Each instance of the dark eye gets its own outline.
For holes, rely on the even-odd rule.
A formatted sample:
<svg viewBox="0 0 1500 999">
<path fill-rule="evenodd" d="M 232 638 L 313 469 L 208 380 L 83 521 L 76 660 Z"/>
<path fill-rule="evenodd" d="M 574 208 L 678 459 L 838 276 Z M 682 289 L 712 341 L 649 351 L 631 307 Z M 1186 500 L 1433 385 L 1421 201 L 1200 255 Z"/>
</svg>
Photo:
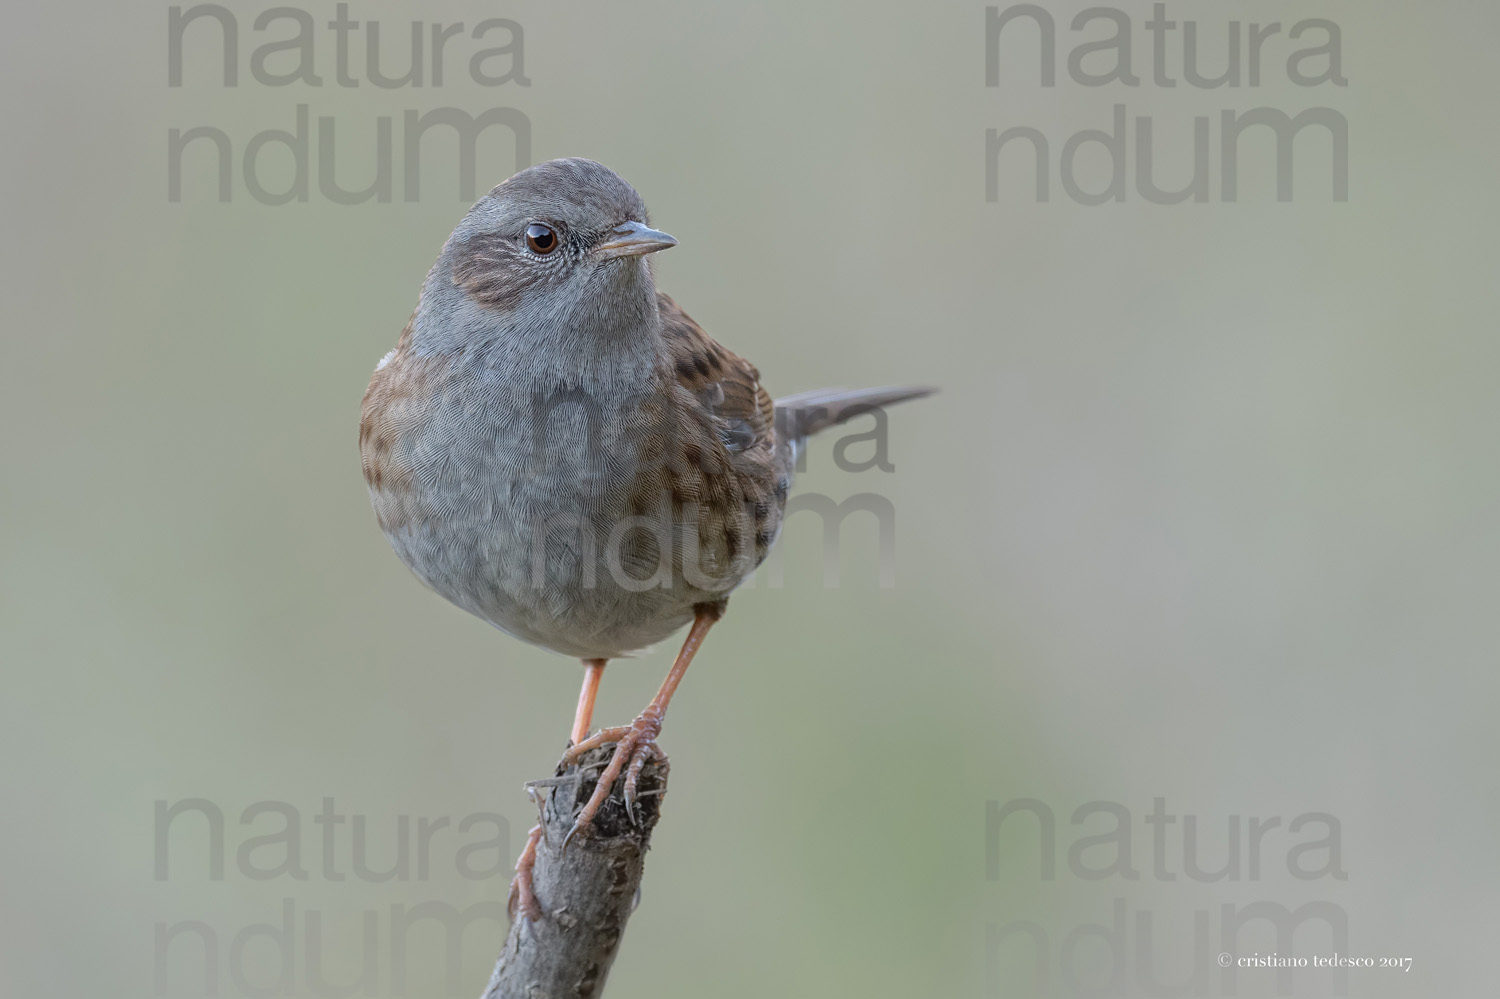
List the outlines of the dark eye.
<svg viewBox="0 0 1500 999">
<path fill-rule="evenodd" d="M 525 232 L 527 243 L 531 250 L 540 255 L 547 255 L 555 250 L 559 242 L 555 231 L 549 226 L 539 223 L 533 223 L 527 227 Z"/>
</svg>

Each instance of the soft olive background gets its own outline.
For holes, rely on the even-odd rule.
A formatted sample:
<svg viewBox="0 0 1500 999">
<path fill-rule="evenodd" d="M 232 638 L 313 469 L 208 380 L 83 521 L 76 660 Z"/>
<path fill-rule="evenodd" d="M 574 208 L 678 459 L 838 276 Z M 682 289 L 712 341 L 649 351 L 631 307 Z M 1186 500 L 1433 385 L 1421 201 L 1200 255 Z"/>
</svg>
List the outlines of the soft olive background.
<svg viewBox="0 0 1500 999">
<path fill-rule="evenodd" d="M 1291 85 L 1286 34 L 1268 42 L 1261 88 L 1152 87 L 1146 3 L 1130 3 L 1141 87 L 1082 87 L 1066 79 L 1074 4 L 1058 5 L 1061 83 L 1040 88 L 1029 29 L 1008 34 L 1002 87 L 984 87 L 984 4 L 356 3 L 350 16 L 382 23 L 387 68 L 402 71 L 409 21 L 519 20 L 529 86 L 478 87 L 464 67 L 481 43 L 453 38 L 442 88 L 336 87 L 331 4 L 312 4 L 321 88 L 255 84 L 249 52 L 290 29 L 252 30 L 262 5 L 238 2 L 241 86 L 224 89 L 211 24 L 190 30 L 184 87 L 167 87 L 167 5 L 89 2 L 11 8 L 2 34 L 5 121 L 0 503 L 4 916 L 0 990 L 11 996 L 202 996 L 201 943 L 188 932 L 171 945 L 164 991 L 155 976 L 157 926 L 199 921 L 216 935 L 218 995 L 248 995 L 277 981 L 278 951 L 261 937 L 231 963 L 235 935 L 294 910 L 290 995 L 357 979 L 372 919 L 370 995 L 477 996 L 502 932 L 481 919 L 468 930 L 450 982 L 442 937 L 430 920 L 410 932 L 404 992 L 393 963 L 392 906 L 498 904 L 532 812 L 521 783 L 548 773 L 564 741 L 580 669 L 509 639 L 424 590 L 390 553 L 368 510 L 355 442 L 359 400 L 373 363 L 393 345 L 441 242 L 462 213 L 450 138 L 431 137 L 420 201 L 402 201 L 401 116 L 406 109 L 515 107 L 532 122 L 531 159 L 588 154 L 631 179 L 680 246 L 658 258 L 658 280 L 717 337 L 755 360 L 774 391 L 913 380 L 942 385 L 942 396 L 891 412 L 888 473 L 840 473 L 821 439 L 800 486 L 837 498 L 874 490 L 897 507 L 897 586 L 879 589 L 874 527 L 854 517 L 844 529 L 841 587 L 822 587 L 815 524 L 788 526 L 786 586 L 742 591 L 675 700 L 664 734 L 674 781 L 610 996 L 1054 995 L 1140 992 L 1141 948 L 1169 983 L 1220 952 L 1222 904 L 1331 902 L 1348 921 L 1347 955 L 1414 958 L 1410 972 L 1353 971 L 1350 996 L 1492 995 L 1496 932 L 1497 459 L 1495 6 L 1490 4 L 1169 4 L 1170 16 L 1197 20 L 1208 72 L 1223 66 L 1227 22 L 1332 17 L 1341 27 L 1347 87 Z M 1155 119 L 1161 183 L 1186 180 L 1191 116 L 1212 116 L 1213 202 L 1163 207 L 1134 193 L 1120 204 L 1035 203 L 1019 157 L 1006 161 L 999 202 L 985 201 L 984 130 L 1034 124 L 1053 141 L 1108 124 L 1114 103 Z M 239 159 L 255 132 L 292 127 L 298 102 L 337 121 L 342 184 L 368 184 L 376 116 L 395 118 L 395 201 L 343 207 L 318 195 L 315 139 L 311 201 L 270 208 L 247 195 Z M 1329 203 L 1327 137 L 1301 137 L 1295 201 L 1275 201 L 1269 142 L 1247 137 L 1240 203 L 1219 201 L 1219 110 L 1332 106 L 1350 120 L 1350 200 Z M 1154 801 L 1197 822 L 1200 866 L 1221 868 L 1237 821 L 1239 876 L 1210 884 L 1156 877 L 1147 816 Z M 1068 846 L 1113 824 L 1073 810 L 1093 800 L 1129 809 L 1135 878 L 1085 879 L 1068 868 Z M 304 879 L 247 877 L 236 851 L 287 820 L 241 813 L 269 799 L 297 817 Z M 181 203 L 167 201 L 167 132 L 220 127 L 235 144 L 233 200 L 218 203 L 204 143 L 188 155 Z M 1310 811 L 1337 817 L 1344 879 L 1296 880 L 1287 871 L 1292 818 Z M 1057 815 L 1058 874 L 1044 881 L 1025 816 L 1004 826 L 986 879 L 985 802 L 1031 797 Z M 210 880 L 204 823 L 190 814 L 171 827 L 168 877 L 156 878 L 155 802 L 204 797 L 225 814 L 227 876 Z M 323 877 L 323 798 L 363 825 L 370 867 L 390 868 L 408 816 L 410 876 L 381 883 L 352 878 L 354 819 L 334 827 L 337 882 Z M 656 688 L 671 649 L 608 670 L 598 719 L 628 721 Z M 1080 936 L 1069 968 L 1058 950 L 1073 927 L 1112 921 L 1116 898 L 1127 906 L 1126 983 L 1112 983 L 1105 942 Z M 1050 940 L 1043 983 L 1017 943 L 991 954 L 986 927 L 1033 920 Z M 479 143 L 480 191 L 514 171 L 515 147 L 499 128 Z M 509 821 L 505 848 L 465 855 L 487 877 L 460 877 L 456 851 L 495 834 L 463 818 L 488 811 Z M 1262 968 L 1230 976 L 1239 996 L 1274 995 L 1275 974 Z M 1249 817 L 1279 817 L 1250 879 Z M 418 871 L 416 823 L 448 819 Z M 1264 925 L 1242 933 L 1235 955 L 1278 949 Z M 1295 953 L 1328 955 L 1327 929 L 1310 923 Z M 1182 818 L 1168 828 L 1167 868 L 1183 871 Z M 1301 972 L 1295 995 L 1330 995 L 1327 973 Z M 1227 995 L 1216 966 L 1190 986 Z M 285 848 L 261 845 L 251 861 L 273 867 Z M 1082 862 L 1107 868 L 1113 848 L 1094 846 Z"/>
</svg>

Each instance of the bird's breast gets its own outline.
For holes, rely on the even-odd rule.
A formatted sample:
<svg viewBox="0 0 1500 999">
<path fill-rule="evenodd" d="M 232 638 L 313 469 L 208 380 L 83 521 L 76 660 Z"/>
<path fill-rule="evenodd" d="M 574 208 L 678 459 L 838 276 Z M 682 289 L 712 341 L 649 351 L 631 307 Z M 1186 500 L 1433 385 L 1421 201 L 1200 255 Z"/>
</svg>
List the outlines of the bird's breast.
<svg viewBox="0 0 1500 999">
<path fill-rule="evenodd" d="M 570 654 L 634 649 L 657 641 L 689 619 L 694 604 L 721 598 L 757 565 L 773 537 L 781 505 L 751 494 L 705 418 L 685 418 L 671 390 L 616 397 L 560 384 L 541 389 L 423 369 L 421 360 L 397 357 L 378 372 L 367 397 L 360 442 L 376 517 L 400 558 L 424 581 L 453 602 L 519 637 Z M 423 389 L 376 383 L 391 372 L 408 383 L 428 380 Z"/>
</svg>

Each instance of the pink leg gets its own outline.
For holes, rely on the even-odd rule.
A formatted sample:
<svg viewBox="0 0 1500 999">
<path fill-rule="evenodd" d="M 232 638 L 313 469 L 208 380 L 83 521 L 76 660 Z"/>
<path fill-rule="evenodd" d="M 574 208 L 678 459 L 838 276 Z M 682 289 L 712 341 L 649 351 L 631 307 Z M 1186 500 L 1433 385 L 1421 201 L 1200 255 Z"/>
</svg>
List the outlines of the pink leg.
<svg viewBox="0 0 1500 999">
<path fill-rule="evenodd" d="M 523 918 L 534 921 L 541 917 L 541 909 L 533 889 L 533 872 L 536 859 L 537 847 L 543 832 L 543 826 L 539 824 L 530 830 L 526 844 L 515 866 L 515 874 L 511 884 L 509 908 L 513 919 L 519 914 Z"/>
<path fill-rule="evenodd" d="M 583 660 L 586 669 L 572 730 L 570 744 L 575 746 L 581 743 L 587 738 L 599 686 L 607 660 L 603 659 Z"/>
<path fill-rule="evenodd" d="M 590 799 L 580 812 L 564 843 L 590 825 L 622 771 L 626 771 L 625 800 L 627 809 L 633 818 L 637 778 L 646 761 L 656 753 L 655 741 L 670 700 L 708 631 L 722 613 L 723 604 L 700 605 L 681 650 L 655 697 L 630 726 L 603 730 L 591 738 L 575 743 L 563 757 L 566 762 L 576 762 L 587 750 L 614 741 L 616 748 Z"/>
</svg>

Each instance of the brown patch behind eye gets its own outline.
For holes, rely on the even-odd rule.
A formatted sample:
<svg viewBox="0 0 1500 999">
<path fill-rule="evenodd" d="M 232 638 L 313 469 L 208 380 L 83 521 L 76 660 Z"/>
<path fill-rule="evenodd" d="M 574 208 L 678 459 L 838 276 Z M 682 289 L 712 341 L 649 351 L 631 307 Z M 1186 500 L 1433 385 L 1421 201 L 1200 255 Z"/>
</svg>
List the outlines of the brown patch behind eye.
<svg viewBox="0 0 1500 999">
<path fill-rule="evenodd" d="M 556 273 L 553 269 L 537 267 L 532 261 L 523 258 L 524 253 L 517 241 L 498 233 L 481 233 L 471 237 L 455 251 L 451 267 L 452 281 L 480 306 L 498 310 L 510 310 L 518 307 L 523 297 L 531 288 L 554 280 Z"/>
</svg>

